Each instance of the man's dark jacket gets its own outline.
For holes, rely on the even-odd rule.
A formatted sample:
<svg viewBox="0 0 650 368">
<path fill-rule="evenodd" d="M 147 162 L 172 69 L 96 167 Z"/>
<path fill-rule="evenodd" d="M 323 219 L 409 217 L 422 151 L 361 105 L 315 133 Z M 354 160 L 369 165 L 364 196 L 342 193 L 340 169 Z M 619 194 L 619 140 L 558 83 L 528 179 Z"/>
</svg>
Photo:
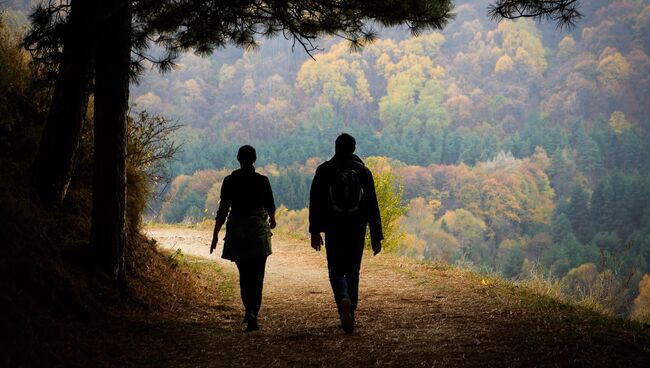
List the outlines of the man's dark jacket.
<svg viewBox="0 0 650 368">
<path fill-rule="evenodd" d="M 345 155 L 337 154 L 331 159 L 323 163 L 317 169 L 312 184 L 310 194 L 309 221 L 309 233 L 334 233 L 340 230 L 347 232 L 352 228 L 366 231 L 365 227 L 369 224 L 371 237 L 374 242 L 383 239 L 380 215 L 372 173 L 358 156 L 353 154 Z M 337 169 L 344 171 L 354 170 L 357 174 L 364 193 L 362 197 L 359 210 L 348 214 L 335 211 L 329 193 L 331 181 Z"/>
</svg>

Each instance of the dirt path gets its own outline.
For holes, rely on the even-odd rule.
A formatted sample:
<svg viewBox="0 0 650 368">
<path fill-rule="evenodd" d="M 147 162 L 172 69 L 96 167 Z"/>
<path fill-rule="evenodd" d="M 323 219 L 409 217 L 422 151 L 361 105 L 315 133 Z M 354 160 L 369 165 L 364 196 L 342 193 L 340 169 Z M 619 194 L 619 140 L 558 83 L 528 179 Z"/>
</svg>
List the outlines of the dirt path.
<svg viewBox="0 0 650 368">
<path fill-rule="evenodd" d="M 498 282 L 481 283 L 480 279 L 466 272 L 425 265 L 388 255 L 372 256 L 366 253 L 362 269 L 358 327 L 354 334 L 346 335 L 341 331 L 328 283 L 324 253 L 313 252 L 305 242 L 273 239 L 274 253 L 268 261 L 263 305 L 260 315 L 261 332 L 243 333 L 242 313 L 236 287 L 209 306 L 188 306 L 187 314 L 176 321 L 152 322 L 140 327 L 146 334 L 139 343 L 143 344 L 142 353 L 134 357 L 124 357 L 123 365 L 192 367 L 207 366 L 418 366 L 433 367 L 461 366 L 465 367 L 538 366 L 645 366 L 650 360 L 648 333 L 634 326 L 562 304 Z M 156 228 L 147 231 L 165 249 L 181 248 L 184 253 L 204 257 L 201 262 L 218 265 L 223 271 L 221 276 L 206 280 L 216 288 L 227 279 L 236 283 L 236 269 L 233 264 L 207 253 L 211 232 L 173 228 Z"/>
</svg>

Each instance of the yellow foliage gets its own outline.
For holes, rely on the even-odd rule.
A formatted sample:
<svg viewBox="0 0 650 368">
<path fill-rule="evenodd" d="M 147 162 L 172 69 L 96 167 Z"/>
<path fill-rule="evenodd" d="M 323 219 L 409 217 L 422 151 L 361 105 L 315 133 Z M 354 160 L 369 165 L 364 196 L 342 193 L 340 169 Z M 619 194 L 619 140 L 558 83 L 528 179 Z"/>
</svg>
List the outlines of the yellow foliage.
<svg viewBox="0 0 650 368">
<path fill-rule="evenodd" d="M 219 87 L 220 89 L 225 88 L 230 81 L 234 77 L 237 70 L 234 66 L 226 64 L 224 64 L 221 68 L 219 72 Z"/>
<path fill-rule="evenodd" d="M 512 55 L 517 53 L 517 49 L 521 48 L 526 51 L 528 58 L 527 64 L 531 66 L 535 73 L 543 73 L 546 69 L 548 65 L 544 55 L 545 51 L 540 37 L 532 21 L 519 21 L 515 22 L 501 22 L 496 30 L 501 33 L 503 37 L 503 47 L 507 53 Z"/>
<path fill-rule="evenodd" d="M 376 66 L 380 71 L 379 75 L 383 75 L 387 73 L 390 68 L 392 68 L 392 61 L 390 57 L 387 53 L 382 53 L 379 57 L 376 62 Z"/>
<path fill-rule="evenodd" d="M 437 199 L 433 199 L 428 202 L 428 206 L 431 208 L 433 216 L 435 217 L 440 211 L 442 207 L 442 203 L 438 200 Z"/>
<path fill-rule="evenodd" d="M 514 64 L 512 59 L 511 57 L 507 55 L 502 55 L 497 61 L 495 65 L 494 71 L 498 74 L 501 73 L 505 73 L 509 72 L 513 70 L 513 66 Z"/>
<path fill-rule="evenodd" d="M 286 207 L 282 206 L 276 210 L 276 220 L 278 225 L 276 229 L 274 230 L 281 234 L 302 239 L 307 239 L 309 235 L 309 210 L 306 208 L 299 210 L 288 210 Z"/>
<path fill-rule="evenodd" d="M 620 52 L 614 52 L 602 58 L 598 65 L 598 70 L 599 74 L 597 78 L 607 93 L 614 94 L 620 94 L 623 90 L 624 84 L 630 76 L 631 66 L 625 57 Z"/>
<path fill-rule="evenodd" d="M 361 73 L 358 74 L 356 84 L 356 95 L 362 100 L 366 102 L 372 102 L 373 98 L 370 92 L 369 88 L 369 84 L 362 71 Z"/>
<path fill-rule="evenodd" d="M 443 67 L 438 65 L 431 70 L 429 71 L 429 75 L 433 78 L 439 78 L 444 77 L 445 73 L 445 69 Z"/>
<path fill-rule="evenodd" d="M 424 259 L 424 252 L 426 248 L 426 241 L 417 237 L 413 234 L 407 233 L 400 241 L 396 251 L 400 255 L 401 255 L 417 259 Z"/>
<path fill-rule="evenodd" d="M 562 39 L 558 45 L 558 58 L 564 60 L 568 58 L 573 56 L 576 52 L 576 43 L 571 35 L 567 35 Z"/>
<path fill-rule="evenodd" d="M 622 133 L 623 131 L 632 127 L 632 124 L 626 120 L 624 113 L 620 111 L 616 111 L 611 114 L 609 121 L 609 126 L 618 134 Z"/>
<path fill-rule="evenodd" d="M 217 211 L 220 200 L 220 196 L 222 181 L 216 181 L 212 186 L 208 192 L 207 195 L 204 208 L 207 213 L 211 218 L 215 216 Z"/>
<path fill-rule="evenodd" d="M 451 262 L 452 258 L 460 252 L 460 243 L 455 237 L 442 230 L 434 230 L 429 236 L 429 241 L 427 244 L 426 252 L 429 259 L 439 261 Z"/>
</svg>

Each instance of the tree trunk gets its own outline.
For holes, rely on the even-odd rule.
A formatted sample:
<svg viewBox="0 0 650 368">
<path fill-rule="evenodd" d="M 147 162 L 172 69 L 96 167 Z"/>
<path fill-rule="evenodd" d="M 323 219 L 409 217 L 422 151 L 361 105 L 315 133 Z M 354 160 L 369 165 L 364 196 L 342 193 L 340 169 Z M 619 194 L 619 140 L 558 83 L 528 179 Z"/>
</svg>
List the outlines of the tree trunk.
<svg viewBox="0 0 650 368">
<path fill-rule="evenodd" d="M 126 165 L 127 133 L 126 116 L 128 107 L 131 41 L 131 2 L 123 0 L 104 0 L 99 3 L 98 24 L 98 32 L 95 67 L 95 99 L 94 122 L 95 158 L 91 238 L 91 244 L 97 257 L 100 268 L 117 281 L 123 280 L 125 247 L 126 243 L 125 218 L 126 202 Z"/>
<path fill-rule="evenodd" d="M 94 27 L 93 16 L 93 2 L 74 0 L 71 4 L 71 11 L 65 35 L 63 55 L 56 82 L 47 120 L 36 157 L 32 167 L 36 187 L 43 200 L 50 205 L 58 206 L 62 203 L 72 176 L 76 154 L 79 142 L 83 121 L 87 106 L 89 84 L 92 77 L 92 46 L 95 42 L 92 31 Z"/>
</svg>

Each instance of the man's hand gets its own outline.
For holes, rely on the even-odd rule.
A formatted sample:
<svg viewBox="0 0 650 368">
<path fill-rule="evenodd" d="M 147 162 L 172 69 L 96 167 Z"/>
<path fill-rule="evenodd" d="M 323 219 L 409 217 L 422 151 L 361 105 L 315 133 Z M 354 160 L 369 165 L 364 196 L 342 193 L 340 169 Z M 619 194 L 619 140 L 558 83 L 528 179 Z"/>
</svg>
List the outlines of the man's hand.
<svg viewBox="0 0 650 368">
<path fill-rule="evenodd" d="M 319 251 L 321 250 L 321 246 L 323 245 L 323 241 L 322 237 L 320 233 L 312 233 L 311 236 L 311 246 L 314 250 Z"/>
<path fill-rule="evenodd" d="M 210 254 L 212 254 L 215 249 L 217 245 L 218 240 L 217 237 L 214 237 L 211 243 L 210 250 Z"/>
<path fill-rule="evenodd" d="M 371 240 L 371 244 L 374 255 L 376 255 L 381 252 L 382 249 L 381 240 Z"/>
</svg>

